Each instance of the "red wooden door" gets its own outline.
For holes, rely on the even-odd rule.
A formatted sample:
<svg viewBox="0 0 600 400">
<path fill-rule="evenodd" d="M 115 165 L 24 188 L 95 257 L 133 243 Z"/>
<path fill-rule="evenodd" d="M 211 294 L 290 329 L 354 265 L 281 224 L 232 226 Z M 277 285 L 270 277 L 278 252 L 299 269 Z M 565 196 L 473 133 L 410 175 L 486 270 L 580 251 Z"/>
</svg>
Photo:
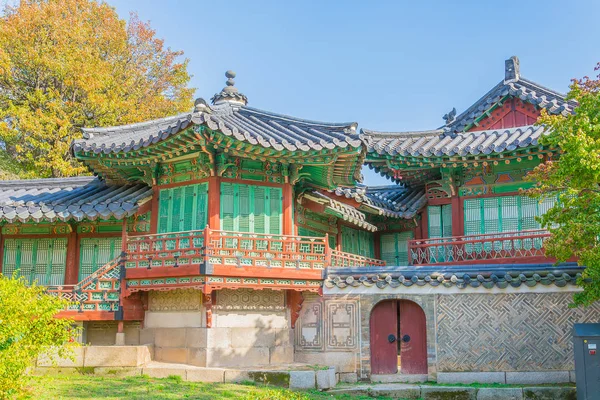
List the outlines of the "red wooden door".
<svg viewBox="0 0 600 400">
<path fill-rule="evenodd" d="M 399 338 L 400 344 L 400 361 L 402 374 L 427 374 L 427 356 L 426 333 L 426 325 L 425 314 L 419 305 L 411 301 L 399 300 L 400 330 Z"/>
<path fill-rule="evenodd" d="M 371 313 L 370 322 L 371 367 L 371 374 L 397 374 L 397 369 L 398 343 L 397 341 L 398 325 L 398 305 L 397 301 L 385 301 L 376 305 Z M 388 338 L 391 334 L 394 338 L 394 342 L 390 342 Z"/>
</svg>

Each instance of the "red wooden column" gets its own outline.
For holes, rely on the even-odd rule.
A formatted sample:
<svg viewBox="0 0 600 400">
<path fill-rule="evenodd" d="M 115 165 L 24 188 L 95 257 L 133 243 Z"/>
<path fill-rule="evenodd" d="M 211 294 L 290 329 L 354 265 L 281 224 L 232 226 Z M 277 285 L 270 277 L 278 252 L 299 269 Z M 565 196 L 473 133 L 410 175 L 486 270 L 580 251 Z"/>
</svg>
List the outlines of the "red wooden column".
<svg viewBox="0 0 600 400">
<path fill-rule="evenodd" d="M 285 183 L 283 187 L 283 230 L 282 234 L 287 235 L 294 235 L 293 218 L 293 186 L 289 183 Z"/>
<path fill-rule="evenodd" d="M 211 230 L 220 230 L 220 180 L 218 176 L 212 176 L 208 178 L 208 224 Z"/>
<path fill-rule="evenodd" d="M 338 251 L 342 251 L 342 228 L 339 218 L 337 221 L 337 227 L 336 246 L 336 250 Z"/>
<path fill-rule="evenodd" d="M 425 239 L 429 238 L 428 227 L 428 214 L 427 207 L 425 207 L 421 213 L 421 239 Z"/>
<path fill-rule="evenodd" d="M 65 273 L 65 278 L 64 283 L 67 285 L 73 285 L 78 283 L 79 265 L 79 253 L 77 233 L 76 227 L 72 227 L 72 232 L 68 234 L 67 241 L 67 253 Z"/>
<path fill-rule="evenodd" d="M 451 198 L 452 216 L 452 236 L 464 236 L 464 229 L 463 206 L 463 202 L 457 194 Z"/>
</svg>

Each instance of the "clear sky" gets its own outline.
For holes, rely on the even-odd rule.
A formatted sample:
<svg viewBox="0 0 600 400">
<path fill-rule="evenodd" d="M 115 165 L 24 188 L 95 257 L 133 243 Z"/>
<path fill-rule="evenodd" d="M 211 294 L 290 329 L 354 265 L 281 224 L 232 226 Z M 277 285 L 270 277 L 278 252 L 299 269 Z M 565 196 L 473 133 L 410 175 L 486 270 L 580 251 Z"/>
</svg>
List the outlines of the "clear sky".
<svg viewBox="0 0 600 400">
<path fill-rule="evenodd" d="M 558 91 L 566 92 L 571 78 L 593 74 L 593 68 L 600 59 L 600 35 L 598 28 L 600 1 L 528 1 L 436 1 L 264 1 L 107 0 L 124 19 L 134 10 L 144 20 L 148 20 L 170 48 L 184 51 L 190 61 L 189 70 L 193 75 L 192 86 L 197 88 L 196 96 L 208 99 L 225 85 L 224 71 L 231 69 L 237 73 L 236 86 L 248 97 L 250 106 L 304 118 L 334 122 L 358 122 L 360 127 L 377 130 L 400 131 L 438 128 L 443 122 L 442 116 L 454 107 L 461 112 L 504 78 L 504 60 L 515 54 L 520 58 L 522 76 Z M 385 180 L 366 169 L 366 184 L 386 184 Z"/>
</svg>

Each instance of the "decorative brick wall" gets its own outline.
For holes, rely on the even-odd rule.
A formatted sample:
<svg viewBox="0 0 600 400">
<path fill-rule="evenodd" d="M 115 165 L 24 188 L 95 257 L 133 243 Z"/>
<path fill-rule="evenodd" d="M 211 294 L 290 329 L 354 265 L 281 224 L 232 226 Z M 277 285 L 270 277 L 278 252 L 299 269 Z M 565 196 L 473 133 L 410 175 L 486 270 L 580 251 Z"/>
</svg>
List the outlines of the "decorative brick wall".
<svg viewBox="0 0 600 400">
<path fill-rule="evenodd" d="M 585 322 L 597 322 L 600 317 L 600 304 L 596 304 L 586 309 L 582 308 L 571 309 L 567 306 L 572 300 L 572 293 L 522 293 L 517 294 L 471 294 L 437 295 L 437 355 L 439 372 L 483 371 L 529 371 L 574 370 L 571 331 L 574 323 Z"/>
</svg>

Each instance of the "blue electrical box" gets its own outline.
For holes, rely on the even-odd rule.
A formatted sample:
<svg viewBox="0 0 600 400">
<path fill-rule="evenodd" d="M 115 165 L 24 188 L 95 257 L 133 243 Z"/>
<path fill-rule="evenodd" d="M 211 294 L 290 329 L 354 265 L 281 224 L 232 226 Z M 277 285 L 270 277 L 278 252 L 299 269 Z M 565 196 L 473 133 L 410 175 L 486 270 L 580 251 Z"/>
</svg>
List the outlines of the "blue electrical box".
<svg viewBox="0 0 600 400">
<path fill-rule="evenodd" d="M 575 324 L 573 331 L 577 393 L 577 400 L 600 400 L 600 323 L 586 323 L 584 324 Z"/>
</svg>

